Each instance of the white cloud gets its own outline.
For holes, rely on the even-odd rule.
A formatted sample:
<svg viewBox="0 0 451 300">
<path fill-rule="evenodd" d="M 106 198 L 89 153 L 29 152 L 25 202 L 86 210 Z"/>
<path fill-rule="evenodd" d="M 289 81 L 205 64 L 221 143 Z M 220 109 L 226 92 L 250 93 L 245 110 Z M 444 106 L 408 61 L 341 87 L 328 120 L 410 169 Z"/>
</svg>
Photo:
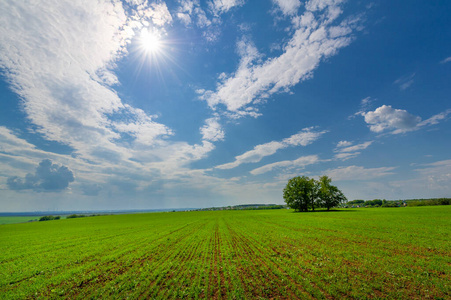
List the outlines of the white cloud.
<svg viewBox="0 0 451 300">
<path fill-rule="evenodd" d="M 433 116 L 423 121 L 418 124 L 418 127 L 429 125 L 435 125 L 439 123 L 439 121 L 444 120 L 450 113 L 451 115 L 451 109 L 448 109 L 448 110 Z"/>
<path fill-rule="evenodd" d="M 221 169 L 231 169 L 236 167 L 244 163 L 255 163 L 261 161 L 264 157 L 269 156 L 275 154 L 278 150 L 292 146 L 306 146 L 312 143 L 318 139 L 327 131 L 314 131 L 313 127 L 303 129 L 303 130 L 298 133 L 291 136 L 285 139 L 280 142 L 276 141 L 272 141 L 267 143 L 255 146 L 253 150 L 248 151 L 240 155 L 235 157 L 235 161 L 233 162 L 217 166 L 214 168 Z"/>
<path fill-rule="evenodd" d="M 14 90 L 23 100 L 23 107 L 30 120 L 45 138 L 69 145 L 77 150 L 78 154 L 91 159 L 92 146 L 99 144 L 113 152 L 119 153 L 125 151 L 113 142 L 119 138 L 121 132 L 130 132 L 136 137 L 137 141 L 152 144 L 158 136 L 170 134 L 170 130 L 163 125 L 155 122 L 141 110 L 131 108 L 122 104 L 121 100 L 116 93 L 103 83 L 107 81 L 113 83 L 117 80 L 112 72 L 116 60 L 122 56 L 133 34 L 133 30 L 137 25 L 131 21 L 133 16 L 128 17 L 120 3 L 101 3 L 90 1 L 55 1 L 46 5 L 29 5 L 23 2 L 7 1 L 4 5 L 6 10 L 13 13 L 4 15 L 0 22 L 1 32 L 1 44 L 5 45 L 0 54 L 0 66 L 6 70 L 6 74 L 13 86 Z M 142 15 L 142 22 L 149 21 L 161 25 L 171 21 L 165 4 L 154 4 L 147 7 L 140 6 L 135 10 L 136 14 Z M 128 114 L 136 121 L 119 123 L 112 120 L 110 115 Z"/>
<path fill-rule="evenodd" d="M 352 145 L 352 143 L 348 141 L 340 141 L 337 145 L 336 149 L 333 151 L 338 152 L 335 156 L 334 155 L 335 159 L 344 160 L 342 161 L 347 160 L 351 158 L 353 158 L 362 153 L 358 151 L 364 150 L 370 146 L 370 145 L 374 142 L 370 141 L 355 145 Z"/>
<path fill-rule="evenodd" d="M 219 141 L 224 139 L 225 134 L 221 126 L 218 121 L 219 120 L 217 117 L 213 117 L 206 120 L 205 123 L 206 123 L 200 130 L 204 140 L 215 142 L 213 141 Z"/>
<path fill-rule="evenodd" d="M 451 160 L 443 160 L 432 163 L 420 165 L 411 172 L 411 178 L 401 180 L 391 181 L 380 187 L 379 192 L 390 193 L 391 199 L 417 199 L 424 198 L 449 197 L 451 190 Z"/>
<path fill-rule="evenodd" d="M 118 82 L 114 73 L 116 61 L 125 55 L 127 46 L 135 34 L 145 26 L 166 26 L 173 21 L 164 2 L 153 3 L 130 1 L 138 7 L 123 7 L 121 2 L 77 1 L 54 0 L 44 5 L 30 5 L 21 1 L 5 1 L 2 5 L 5 11 L 0 20 L 0 65 L 14 90 L 22 100 L 23 109 L 37 134 L 41 134 L 45 139 L 68 145 L 73 149 L 74 158 L 59 156 L 53 153 L 36 150 L 34 146 L 22 141 L 22 151 L 7 151 L 0 154 L 9 166 L 21 164 L 29 166 L 47 158 L 70 167 L 77 175 L 74 187 L 84 180 L 89 182 L 90 177 L 100 184 L 118 172 L 126 173 L 130 177 L 140 175 L 138 187 L 149 183 L 149 174 L 165 169 L 164 178 L 171 178 L 177 169 L 192 161 L 205 157 L 215 146 L 207 140 L 193 146 L 185 142 L 169 142 L 166 138 L 173 134 L 172 130 L 163 124 L 156 122 L 157 117 L 141 109 L 124 104 L 110 85 Z M 221 139 L 220 131 L 214 137 L 206 131 L 206 135 L 211 141 Z M 12 133 L 4 131 L 8 140 L 13 142 Z M 21 160 L 13 155 L 22 155 Z M 4 167 L 9 171 L 13 167 Z"/>
<path fill-rule="evenodd" d="M 192 23 L 192 21 L 190 15 L 186 13 L 177 13 L 176 16 L 180 19 L 182 23 L 186 26 Z"/>
<path fill-rule="evenodd" d="M 335 159 L 343 160 L 343 161 L 356 157 L 362 153 L 360 152 L 345 152 L 343 153 L 339 153 L 334 156 Z"/>
<path fill-rule="evenodd" d="M 339 141 L 337 145 L 338 148 L 342 147 L 346 147 L 352 145 L 352 142 L 346 141 Z"/>
<path fill-rule="evenodd" d="M 284 139 L 282 142 L 288 146 L 306 146 L 312 143 L 317 140 L 320 136 L 327 132 L 328 131 L 314 131 L 314 127 L 309 127 L 311 128 L 306 128 L 301 131 L 298 133 L 293 135 L 288 138 Z"/>
<path fill-rule="evenodd" d="M 392 172 L 396 167 L 367 168 L 360 166 L 349 166 L 347 167 L 342 167 L 335 169 L 330 169 L 325 171 L 324 173 L 335 181 L 354 180 L 368 180 L 390 175 L 395 174 Z"/>
<path fill-rule="evenodd" d="M 370 141 L 369 141 L 364 143 L 352 146 L 348 146 L 340 149 L 337 149 L 337 151 L 342 153 L 347 152 L 353 152 L 363 150 L 367 148 L 374 142 Z"/>
<path fill-rule="evenodd" d="M 395 84 L 399 85 L 399 87 L 401 90 L 405 90 L 411 86 L 413 84 L 415 75 L 417 74 L 413 73 L 412 74 L 404 76 L 396 80 L 394 83 Z"/>
<path fill-rule="evenodd" d="M 424 126 L 437 124 L 439 120 L 444 120 L 451 111 L 449 110 L 433 116 L 427 120 L 421 121 L 421 117 L 412 115 L 405 110 L 395 109 L 388 105 L 384 105 L 373 111 L 366 112 L 361 114 L 364 118 L 365 122 L 368 124 L 371 131 L 378 133 L 385 131 L 390 130 L 392 134 L 397 134 L 417 130 Z"/>
<path fill-rule="evenodd" d="M 264 157 L 272 155 L 278 151 L 278 150 L 287 147 L 283 143 L 274 141 L 271 142 L 255 146 L 253 150 L 248 151 L 243 154 L 236 157 L 234 162 L 228 163 L 221 165 L 215 167 L 218 169 L 231 169 L 236 167 L 244 163 L 255 163 L 260 161 Z"/>
<path fill-rule="evenodd" d="M 306 8 L 311 11 L 323 10 L 327 8 L 331 9 L 335 9 L 336 6 L 346 1 L 347 0 L 311 0 L 305 3 Z"/>
<path fill-rule="evenodd" d="M 443 160 L 432 163 L 423 165 L 414 171 L 419 173 L 424 180 L 423 185 L 427 185 L 427 190 L 432 190 L 447 191 L 441 195 L 448 196 L 451 189 L 451 160 Z"/>
<path fill-rule="evenodd" d="M 308 156 L 302 156 L 295 160 L 291 160 L 281 161 L 265 165 L 261 167 L 255 169 L 249 172 L 253 175 L 258 175 L 269 172 L 277 168 L 284 168 L 288 169 L 295 168 L 303 168 L 308 165 L 314 164 L 320 161 L 317 155 L 312 155 Z"/>
<path fill-rule="evenodd" d="M 285 15 L 292 15 L 296 14 L 298 10 L 301 5 L 301 2 L 298 0 L 273 0 L 273 1 L 280 9 Z"/>
<path fill-rule="evenodd" d="M 367 112 L 363 114 L 365 121 L 369 126 L 371 131 L 378 133 L 382 132 L 386 130 L 395 130 L 391 133 L 401 133 L 413 130 L 415 129 L 421 120 L 421 118 L 417 116 L 412 115 L 405 110 L 395 109 L 388 105 L 384 105 L 373 111 Z"/>
<path fill-rule="evenodd" d="M 235 117 L 249 115 L 249 111 L 256 114 L 255 106 L 273 94 L 282 91 L 287 91 L 293 86 L 304 80 L 311 78 L 313 70 L 317 68 L 321 61 L 337 53 L 339 49 L 348 46 L 352 39 L 351 32 L 357 27 L 358 19 L 348 19 L 337 25 L 344 30 L 349 27 L 348 34 L 337 37 L 331 33 L 330 25 L 341 11 L 337 5 L 341 1 L 315 1 L 308 4 L 310 11 L 306 11 L 301 18 L 294 18 L 293 22 L 296 29 L 291 39 L 284 47 L 284 53 L 278 57 L 270 58 L 263 61 L 256 60 L 255 51 L 241 53 L 241 60 L 237 70 L 226 79 L 221 79 L 216 91 L 205 91 L 199 98 L 206 101 L 210 107 L 215 108 L 220 104 L 224 104 L 229 112 L 235 113 Z M 327 11 L 321 11 L 327 7 Z M 335 26 L 333 32 L 337 32 Z"/>
<path fill-rule="evenodd" d="M 446 58 L 440 62 L 443 64 L 446 63 L 451 62 L 451 57 L 448 57 Z"/>
<path fill-rule="evenodd" d="M 240 6 L 244 5 L 245 1 L 243 0 L 212 0 L 212 1 L 210 5 L 212 9 L 213 12 L 218 15 L 227 12 L 234 7 Z"/>
<path fill-rule="evenodd" d="M 156 25 L 161 27 L 172 22 L 172 17 L 166 5 L 166 3 L 162 2 L 160 3 L 151 3 L 147 9 L 141 10 L 143 13 L 143 17 L 147 17 L 148 18 Z"/>
<path fill-rule="evenodd" d="M 198 1 L 195 2 L 191 0 L 183 0 L 179 1 L 180 5 L 177 10 L 176 16 L 180 19 L 182 23 L 186 26 L 192 23 L 192 19 L 191 16 L 193 12 L 195 5 L 199 5 Z"/>
</svg>

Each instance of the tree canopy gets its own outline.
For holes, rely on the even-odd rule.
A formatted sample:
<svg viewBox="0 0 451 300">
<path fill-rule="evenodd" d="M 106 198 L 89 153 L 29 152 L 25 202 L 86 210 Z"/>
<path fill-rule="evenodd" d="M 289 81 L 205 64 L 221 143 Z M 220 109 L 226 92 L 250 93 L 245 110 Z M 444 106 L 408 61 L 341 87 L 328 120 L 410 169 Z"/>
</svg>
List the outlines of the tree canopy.
<svg viewBox="0 0 451 300">
<path fill-rule="evenodd" d="M 290 179 L 283 191 L 283 198 L 288 206 L 296 211 L 307 211 L 310 209 L 315 210 L 315 207 L 320 208 L 327 208 L 327 210 L 347 200 L 342 192 L 335 186 L 331 185 L 331 179 L 326 176 L 322 176 L 317 180 L 304 176 L 299 176 Z"/>
</svg>

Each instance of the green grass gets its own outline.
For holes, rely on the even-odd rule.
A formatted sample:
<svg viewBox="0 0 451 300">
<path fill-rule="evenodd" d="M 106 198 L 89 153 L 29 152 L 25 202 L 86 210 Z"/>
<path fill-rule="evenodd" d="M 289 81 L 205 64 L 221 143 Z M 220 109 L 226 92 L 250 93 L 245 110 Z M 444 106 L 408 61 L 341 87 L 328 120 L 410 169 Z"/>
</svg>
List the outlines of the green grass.
<svg viewBox="0 0 451 300">
<path fill-rule="evenodd" d="M 358 299 L 377 298 L 400 299 L 449 299 L 451 295 L 451 206 L 435 206 L 429 207 L 362 209 L 343 210 L 334 212 L 295 213 L 289 210 L 245 211 L 183 212 L 104 216 L 0 226 L 0 299 L 40 298 L 67 299 L 105 298 L 210 299 L 308 299 L 345 298 Z"/>
<path fill-rule="evenodd" d="M 0 225 L 8 224 L 23 223 L 36 220 L 36 221 L 39 220 L 40 216 L 3 216 L 1 217 L 0 218 Z"/>
</svg>

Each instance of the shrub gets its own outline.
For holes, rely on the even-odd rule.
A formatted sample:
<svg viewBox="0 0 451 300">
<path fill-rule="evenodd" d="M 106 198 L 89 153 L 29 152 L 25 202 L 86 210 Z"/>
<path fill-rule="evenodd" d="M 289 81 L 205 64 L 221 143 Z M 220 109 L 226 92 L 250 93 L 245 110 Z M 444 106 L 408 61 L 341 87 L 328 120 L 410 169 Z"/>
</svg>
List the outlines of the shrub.
<svg viewBox="0 0 451 300">
<path fill-rule="evenodd" d="M 39 221 L 44 221 L 55 220 L 59 220 L 60 218 L 60 216 L 54 216 L 50 215 L 48 216 L 44 216 L 39 219 Z"/>
</svg>

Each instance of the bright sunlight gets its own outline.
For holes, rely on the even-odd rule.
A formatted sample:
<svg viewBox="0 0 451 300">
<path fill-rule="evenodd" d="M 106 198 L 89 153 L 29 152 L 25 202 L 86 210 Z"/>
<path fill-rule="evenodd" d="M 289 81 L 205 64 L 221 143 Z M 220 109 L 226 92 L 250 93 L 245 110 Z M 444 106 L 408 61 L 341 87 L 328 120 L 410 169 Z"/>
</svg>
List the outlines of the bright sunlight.
<svg viewBox="0 0 451 300">
<path fill-rule="evenodd" d="M 146 52 L 154 53 L 160 51 L 162 47 L 162 43 L 161 38 L 158 32 L 152 30 L 147 28 L 144 28 L 141 32 L 140 40 L 143 48 Z"/>
</svg>

